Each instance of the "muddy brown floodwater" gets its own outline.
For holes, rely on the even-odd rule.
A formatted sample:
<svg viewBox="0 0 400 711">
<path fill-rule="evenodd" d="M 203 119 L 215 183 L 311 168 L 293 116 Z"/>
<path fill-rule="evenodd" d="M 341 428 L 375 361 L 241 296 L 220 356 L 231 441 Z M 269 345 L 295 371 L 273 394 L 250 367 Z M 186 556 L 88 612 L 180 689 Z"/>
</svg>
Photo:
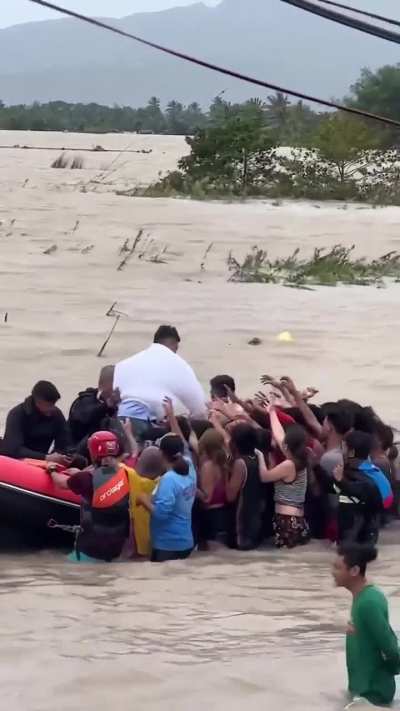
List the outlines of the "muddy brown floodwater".
<svg viewBox="0 0 400 711">
<path fill-rule="evenodd" d="M 0 436 L 9 408 L 22 401 L 39 378 L 52 379 L 60 389 L 65 414 L 78 391 L 95 384 L 101 365 L 115 362 L 146 346 L 159 323 L 172 321 L 182 333 L 182 353 L 194 367 L 204 385 L 220 371 L 234 374 L 241 395 L 253 395 L 262 373 L 293 375 L 301 386 L 314 385 L 320 389 L 319 402 L 346 396 L 371 405 L 391 424 L 399 424 L 394 384 L 398 377 L 399 283 L 380 290 L 358 286 L 299 291 L 274 285 L 228 283 L 227 257 L 230 251 L 241 261 L 256 244 L 273 258 L 288 256 L 299 246 L 308 255 L 317 247 L 356 246 L 356 255 L 372 258 L 400 248 L 400 207 L 380 209 L 355 204 L 257 201 L 237 204 L 125 197 L 139 183 L 145 185 L 175 166 L 187 148 L 183 137 L 103 135 L 100 143 L 111 152 L 91 151 L 99 136 L 34 132 L 0 132 L 0 369 L 3 374 L 0 404 Z M 332 711 L 343 708 L 345 683 L 344 634 L 350 603 L 347 593 L 333 589 L 330 573 L 333 552 L 315 544 L 305 550 L 280 555 L 267 551 L 244 555 L 230 552 L 157 567 L 148 563 L 73 567 L 59 554 L 2 555 L 0 586 L 0 677 L 3 709 L 14 711 Z M 400 630 L 399 530 L 389 533 L 373 575 L 390 597 L 395 629 Z M 62 149 L 75 156 L 85 149 L 83 170 L 55 170 L 50 167 Z M 102 361 L 95 357 L 113 322 L 106 315 L 114 302 L 123 315 Z M 117 271 L 126 239 L 131 246 L 139 229 L 144 229 L 145 241 L 124 270 Z M 276 336 L 287 329 L 293 334 L 293 343 L 281 343 Z M 248 344 L 256 337 L 263 341 L 258 348 Z"/>
<path fill-rule="evenodd" d="M 189 561 L 158 565 L 147 563 L 121 563 L 113 565 L 75 566 L 66 562 L 63 554 L 47 553 L 2 556 L 1 601 L 0 677 L 3 707 L 18 711 L 111 711 L 140 708 L 149 711 L 250 711 L 288 709 L 299 711 L 329 711 L 343 708 L 345 683 L 344 633 L 350 602 L 347 592 L 334 589 L 329 569 L 335 552 L 317 543 L 299 551 L 280 553 L 268 550 L 245 554 L 222 551 L 214 555 L 197 554 Z M 394 628 L 400 632 L 400 598 L 398 528 L 385 533 L 379 561 L 371 570 L 372 578 L 389 594 Z"/>
</svg>

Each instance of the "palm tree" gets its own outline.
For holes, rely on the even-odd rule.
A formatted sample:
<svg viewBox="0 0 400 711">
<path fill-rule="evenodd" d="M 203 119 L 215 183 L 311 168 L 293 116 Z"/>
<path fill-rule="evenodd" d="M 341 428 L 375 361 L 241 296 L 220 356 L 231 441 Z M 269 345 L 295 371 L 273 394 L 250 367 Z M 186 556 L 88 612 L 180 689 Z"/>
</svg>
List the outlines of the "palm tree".
<svg viewBox="0 0 400 711">
<path fill-rule="evenodd" d="M 268 122 L 273 129 L 282 129 L 287 121 L 290 104 L 288 97 L 281 92 L 276 92 L 276 94 L 267 96 L 268 102 L 266 112 Z"/>
</svg>

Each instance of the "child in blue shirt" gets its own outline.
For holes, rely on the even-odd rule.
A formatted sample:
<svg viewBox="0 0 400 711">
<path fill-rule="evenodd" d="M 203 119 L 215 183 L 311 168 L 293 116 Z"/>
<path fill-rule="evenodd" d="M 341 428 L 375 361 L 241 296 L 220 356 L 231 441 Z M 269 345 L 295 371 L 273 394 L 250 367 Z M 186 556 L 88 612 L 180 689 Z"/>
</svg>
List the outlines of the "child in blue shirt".
<svg viewBox="0 0 400 711">
<path fill-rule="evenodd" d="M 151 500 L 145 496 L 141 496 L 141 502 L 151 513 L 152 562 L 158 562 L 187 558 L 192 552 L 194 545 L 192 530 L 192 510 L 196 494 L 197 482 L 196 472 L 192 462 L 184 457 L 184 443 L 178 435 L 168 434 L 163 437 L 160 443 L 160 449 L 164 459 L 167 471 L 162 477 L 158 486 L 153 495 Z"/>
</svg>

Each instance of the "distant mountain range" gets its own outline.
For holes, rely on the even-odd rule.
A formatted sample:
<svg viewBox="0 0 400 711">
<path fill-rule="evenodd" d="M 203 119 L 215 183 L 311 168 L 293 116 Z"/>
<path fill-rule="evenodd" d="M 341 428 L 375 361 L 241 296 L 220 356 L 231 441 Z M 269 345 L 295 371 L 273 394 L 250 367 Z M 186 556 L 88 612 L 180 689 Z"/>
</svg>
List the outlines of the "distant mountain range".
<svg viewBox="0 0 400 711">
<path fill-rule="evenodd" d="M 124 29 L 152 40 L 267 80 L 328 98 L 343 96 L 365 66 L 375 68 L 388 63 L 394 64 L 400 61 L 399 47 L 310 15 L 276 0 L 224 0 L 216 7 L 207 7 L 201 3 L 157 13 L 135 14 L 119 20 L 111 19 L 107 21 Z M 106 104 L 143 105 L 152 96 L 158 96 L 163 104 L 173 99 L 187 103 L 195 101 L 207 106 L 214 96 L 224 90 L 227 100 L 239 100 L 262 95 L 259 89 L 169 57 L 134 42 L 70 19 L 55 20 L 19 25 L 0 30 L 0 99 L 7 103 L 29 103 L 35 101 L 62 100 L 87 103 L 92 101 Z M 379 0 L 379 11 L 394 12 L 397 0 Z"/>
</svg>

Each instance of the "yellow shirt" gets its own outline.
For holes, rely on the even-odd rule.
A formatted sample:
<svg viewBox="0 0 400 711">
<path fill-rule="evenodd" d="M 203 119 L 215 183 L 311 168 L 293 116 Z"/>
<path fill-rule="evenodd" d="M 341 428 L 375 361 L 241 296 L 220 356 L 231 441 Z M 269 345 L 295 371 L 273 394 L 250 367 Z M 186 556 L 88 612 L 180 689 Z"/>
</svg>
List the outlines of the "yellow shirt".
<svg viewBox="0 0 400 711">
<path fill-rule="evenodd" d="M 125 467 L 128 476 L 130 492 L 130 514 L 132 527 L 136 544 L 137 553 L 142 556 L 149 556 L 151 552 L 150 521 L 150 513 L 142 506 L 138 506 L 136 502 L 138 494 L 144 493 L 151 495 L 158 483 L 158 479 L 150 479 L 141 477 L 133 468 Z"/>
</svg>

